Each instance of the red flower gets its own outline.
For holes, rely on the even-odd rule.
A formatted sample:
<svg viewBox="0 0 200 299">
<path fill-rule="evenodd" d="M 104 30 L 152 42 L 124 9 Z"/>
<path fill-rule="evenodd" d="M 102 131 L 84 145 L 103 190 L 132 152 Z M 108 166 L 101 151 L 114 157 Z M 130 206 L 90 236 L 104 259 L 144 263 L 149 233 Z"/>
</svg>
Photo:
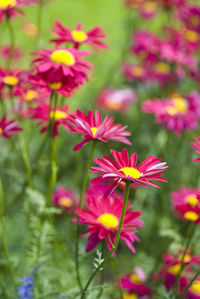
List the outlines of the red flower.
<svg viewBox="0 0 200 299">
<path fill-rule="evenodd" d="M 54 137 L 58 135 L 59 134 L 58 130 L 58 126 L 63 125 L 67 130 L 68 128 L 67 119 L 68 115 L 68 111 L 69 107 L 70 106 L 66 105 L 62 108 L 61 109 L 59 105 L 56 106 L 55 114 L 52 109 L 51 113 L 49 110 L 49 106 L 46 104 L 44 103 L 32 109 L 32 119 L 40 119 L 40 121 L 36 124 L 39 125 L 44 125 L 40 132 L 43 133 L 48 129 L 49 123 L 49 117 L 53 119 L 54 118 L 55 119 L 53 131 L 53 135 Z"/>
<path fill-rule="evenodd" d="M 109 180 L 111 184 L 105 194 L 105 198 L 111 194 L 115 188 L 119 185 L 121 181 L 130 182 L 135 182 L 144 186 L 151 185 L 160 188 L 151 180 L 157 180 L 167 182 L 167 180 L 162 177 L 161 172 L 168 168 L 165 161 L 160 164 L 161 158 L 155 158 L 154 156 L 150 156 L 137 166 L 136 167 L 137 158 L 137 154 L 133 153 L 129 159 L 128 152 L 124 148 L 122 152 L 118 152 L 114 150 L 110 150 L 115 160 L 115 161 L 104 155 L 101 160 L 98 158 L 93 161 L 101 167 L 91 167 L 91 171 L 94 172 L 101 173 L 101 176 L 94 178 L 91 182 L 94 184 L 100 184 L 105 182 Z"/>
<path fill-rule="evenodd" d="M 58 187 L 56 191 L 53 195 L 53 200 L 56 207 L 64 208 L 67 212 L 71 212 L 77 204 L 77 200 L 75 197 L 74 190 L 72 189 L 67 189 L 61 186 L 59 187 Z"/>
<path fill-rule="evenodd" d="M 13 88 L 16 88 L 22 80 L 23 76 L 23 72 L 21 72 L 17 70 L 4 70 L 0 68 L 0 92 L 1 92 L 4 86 L 9 86 Z"/>
<path fill-rule="evenodd" d="M 79 211 L 77 209 L 76 213 L 80 218 L 79 224 L 88 224 L 88 230 L 84 234 L 90 233 L 90 235 L 87 241 L 86 253 L 90 251 L 95 247 L 105 238 L 109 250 L 113 249 L 112 248 L 112 243 L 114 243 L 116 235 L 120 221 L 123 203 L 123 199 L 118 195 L 114 193 L 114 194 L 105 200 L 103 200 L 103 197 L 105 190 L 104 186 L 100 186 L 88 190 L 86 201 L 88 210 L 83 209 Z M 133 253 L 135 253 L 135 249 L 132 244 L 135 241 L 139 241 L 139 238 L 134 234 L 138 231 L 135 228 L 143 226 L 143 220 L 136 220 L 142 213 L 138 211 L 130 211 L 131 206 L 128 204 L 124 221 L 122 231 L 120 237 L 126 244 L 130 248 Z"/>
<path fill-rule="evenodd" d="M 15 135 L 16 135 L 18 131 L 22 131 L 22 129 L 18 127 L 18 122 L 14 121 L 16 120 L 12 120 L 8 121 L 6 118 L 6 116 L 3 116 L 1 120 L 0 121 L 0 136 L 4 136 L 6 138 L 10 138 L 10 136 Z"/>
<path fill-rule="evenodd" d="M 196 138 L 196 142 L 192 142 L 191 145 L 196 151 L 199 155 L 200 153 L 200 136 Z M 200 157 L 198 158 L 197 158 L 193 161 L 198 162 L 200 161 Z"/>
<path fill-rule="evenodd" d="M 107 142 L 109 138 L 109 140 L 113 140 L 121 142 L 129 145 L 132 143 L 125 137 L 132 134 L 129 132 L 125 131 L 126 126 L 123 127 L 119 124 L 113 125 L 113 118 L 109 118 L 106 116 L 102 122 L 102 120 L 100 112 L 96 111 L 94 115 L 90 109 L 87 115 L 83 112 L 77 109 L 76 115 L 71 114 L 68 118 L 68 122 L 70 126 L 70 132 L 84 134 L 82 137 L 85 140 L 80 143 L 74 147 L 74 151 L 78 150 L 87 143 L 94 139 L 99 140 L 103 142 Z"/>
<path fill-rule="evenodd" d="M 60 21 L 56 21 L 54 24 L 55 28 L 52 29 L 52 32 L 59 38 L 55 39 L 51 40 L 51 41 L 56 43 L 57 46 L 64 43 L 69 42 L 73 43 L 75 48 L 77 48 L 82 44 L 88 44 L 91 48 L 97 52 L 99 52 L 99 48 L 106 49 L 109 47 L 104 43 L 100 40 L 107 38 L 107 35 L 106 35 L 101 27 L 95 27 L 91 30 L 86 32 L 82 31 L 82 27 L 83 27 L 81 23 L 78 23 L 75 28 L 75 30 L 71 30 L 70 28 L 64 26 Z"/>
</svg>

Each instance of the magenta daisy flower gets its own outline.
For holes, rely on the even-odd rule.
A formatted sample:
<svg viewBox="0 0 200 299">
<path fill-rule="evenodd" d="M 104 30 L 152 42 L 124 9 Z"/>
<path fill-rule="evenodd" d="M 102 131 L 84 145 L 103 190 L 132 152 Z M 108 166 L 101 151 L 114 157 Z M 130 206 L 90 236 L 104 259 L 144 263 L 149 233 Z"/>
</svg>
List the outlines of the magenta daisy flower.
<svg viewBox="0 0 200 299">
<path fill-rule="evenodd" d="M 92 179 L 91 184 L 100 184 L 109 181 L 110 185 L 105 194 L 105 198 L 111 194 L 121 181 L 137 183 L 142 185 L 146 187 L 149 185 L 159 188 L 152 180 L 156 180 L 165 182 L 169 182 L 165 179 L 164 179 L 160 173 L 161 172 L 168 168 L 168 166 L 166 166 L 166 162 L 161 162 L 161 158 L 155 158 L 154 156 L 150 156 L 137 166 L 136 167 L 137 159 L 137 154 L 133 153 L 129 159 L 128 152 L 125 148 L 121 153 L 111 149 L 110 151 L 113 156 L 115 161 L 106 156 L 102 156 L 102 158 L 94 159 L 94 162 L 100 167 L 90 167 L 92 172 L 102 173 L 99 177 Z"/>
<path fill-rule="evenodd" d="M 8 86 L 14 88 L 14 91 L 16 87 L 18 87 L 22 80 L 24 75 L 22 74 L 24 73 L 18 70 L 3 70 L 1 67 L 0 69 L 0 90 L 1 92 L 4 87 L 4 86 Z"/>
<path fill-rule="evenodd" d="M 54 112 L 52 108 L 52 111 L 48 110 L 51 108 L 45 103 L 42 103 L 42 104 L 32 109 L 32 119 L 39 119 L 41 120 L 37 123 L 38 127 L 39 125 L 43 125 L 43 127 L 40 132 L 43 133 L 48 129 L 49 123 L 49 116 L 51 119 L 55 119 L 54 123 L 53 132 L 53 136 L 55 137 L 59 135 L 58 128 L 58 127 L 62 125 L 66 128 L 64 129 L 68 129 L 67 119 L 68 115 L 68 111 L 69 107 L 70 106 L 66 105 L 62 108 L 61 109 L 59 105 L 56 106 L 56 110 Z"/>
<path fill-rule="evenodd" d="M 192 142 L 191 145 L 196 151 L 199 155 L 200 153 L 200 136 L 196 138 L 196 142 Z M 198 158 L 197 158 L 193 161 L 198 162 L 200 161 L 200 157 Z"/>
<path fill-rule="evenodd" d="M 58 187 L 56 191 L 53 195 L 53 198 L 52 198 L 56 207 L 63 208 L 68 212 L 72 212 L 77 204 L 77 200 L 75 196 L 74 190 L 72 189 L 67 189 L 61 186 L 59 187 Z"/>
<path fill-rule="evenodd" d="M 51 40 L 51 41 L 56 43 L 57 46 L 64 43 L 69 42 L 73 43 L 75 48 L 77 48 L 82 44 L 88 44 L 91 48 L 97 52 L 99 52 L 99 48 L 106 49 L 109 47 L 101 40 L 107 39 L 107 35 L 106 35 L 101 27 L 95 27 L 91 30 L 86 32 L 82 31 L 83 25 L 80 23 L 77 24 L 74 30 L 72 30 L 69 28 L 64 26 L 60 21 L 56 21 L 54 24 L 55 27 L 51 30 L 58 38 Z"/>
<path fill-rule="evenodd" d="M 10 138 L 10 136 L 15 135 L 20 131 L 22 131 L 22 129 L 18 126 L 18 122 L 14 120 L 7 121 L 9 120 L 6 119 L 6 115 L 5 117 L 4 115 L 0 121 L 0 136 L 2 136 L 6 138 Z"/>
<path fill-rule="evenodd" d="M 87 209 L 77 210 L 76 213 L 79 217 L 79 224 L 83 225 L 84 224 L 88 225 L 88 230 L 83 234 L 90 234 L 87 242 L 86 253 L 92 250 L 104 239 L 106 239 L 107 246 L 110 251 L 113 246 L 119 225 L 120 221 L 123 203 L 123 200 L 121 196 L 114 193 L 114 194 L 105 200 L 103 200 L 103 197 L 105 190 L 104 186 L 99 186 L 98 188 L 94 187 L 89 189 L 87 193 L 86 201 L 87 205 Z M 137 228 L 143 226 L 143 221 L 137 219 L 142 213 L 138 211 L 130 211 L 131 206 L 128 204 L 122 229 L 120 237 L 130 249 L 135 254 L 135 249 L 132 243 L 135 241 L 139 241 L 139 238 L 136 236 Z"/>
<path fill-rule="evenodd" d="M 125 131 L 126 127 L 119 124 L 113 124 L 113 118 L 105 117 L 103 121 L 100 112 L 96 111 L 94 115 L 90 109 L 87 115 L 82 111 L 77 110 L 75 115 L 71 114 L 68 118 L 68 122 L 70 127 L 70 132 L 75 133 L 83 134 L 82 138 L 85 140 L 74 147 L 74 151 L 78 150 L 87 143 L 93 140 L 98 140 L 103 142 L 107 142 L 109 140 L 113 140 L 121 142 L 126 144 L 131 145 L 131 142 L 125 137 L 131 135 L 131 132 Z"/>
</svg>

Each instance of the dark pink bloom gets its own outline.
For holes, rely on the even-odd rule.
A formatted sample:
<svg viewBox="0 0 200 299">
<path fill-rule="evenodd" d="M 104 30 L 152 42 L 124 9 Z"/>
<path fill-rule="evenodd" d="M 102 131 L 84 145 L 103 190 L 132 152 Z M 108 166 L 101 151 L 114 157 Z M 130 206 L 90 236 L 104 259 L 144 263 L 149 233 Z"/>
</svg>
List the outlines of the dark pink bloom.
<svg viewBox="0 0 200 299">
<path fill-rule="evenodd" d="M 24 75 L 24 73 L 18 70 L 4 70 L 0 68 L 0 93 L 4 87 L 5 86 L 9 86 L 13 88 L 14 89 L 13 91 L 15 94 L 15 90 L 19 85 L 23 79 Z"/>
<path fill-rule="evenodd" d="M 200 136 L 196 138 L 196 142 L 192 142 L 191 145 L 196 151 L 199 155 L 200 153 Z M 193 161 L 198 162 L 200 161 L 200 157 L 198 158 L 197 158 Z"/>
<path fill-rule="evenodd" d="M 0 121 L 0 136 L 2 136 L 6 138 L 10 138 L 10 136 L 15 135 L 20 131 L 22 131 L 22 129 L 18 126 L 18 122 L 14 120 L 7 121 L 9 120 L 6 119 L 6 115 L 5 117 L 4 115 Z"/>
<path fill-rule="evenodd" d="M 7 60 L 10 56 L 11 52 L 10 46 L 4 46 L 0 48 L 0 54 L 2 57 L 2 58 Z M 23 57 L 23 53 L 22 49 L 16 48 L 15 47 L 13 54 L 13 59 L 15 60 L 19 60 Z"/>
<path fill-rule="evenodd" d="M 200 33 L 200 7 L 198 6 L 194 6 L 186 5 L 182 7 L 181 8 L 178 12 L 178 18 L 184 23 L 186 28 L 196 31 L 198 33 Z"/>
<path fill-rule="evenodd" d="M 122 67 L 122 71 L 124 76 L 130 81 L 137 81 L 146 82 L 150 81 L 149 72 L 147 68 L 141 65 L 137 65 L 128 63 L 124 63 Z"/>
<path fill-rule="evenodd" d="M 83 225 L 84 224 L 88 225 L 88 230 L 83 234 L 90 234 L 87 243 L 86 252 L 90 251 L 94 248 L 105 238 L 109 250 L 113 249 L 112 248 L 112 243 L 114 243 L 116 235 L 120 221 L 123 203 L 123 198 L 119 195 L 115 193 L 104 201 L 103 197 L 105 190 L 104 186 L 99 186 L 98 189 L 95 185 L 95 187 L 89 189 L 86 196 L 87 210 L 83 209 L 79 211 L 77 209 L 76 213 L 80 218 L 79 224 Z M 143 226 L 143 221 L 137 219 L 142 213 L 138 211 L 130 211 L 131 206 L 128 204 L 123 225 L 122 231 L 120 237 L 131 250 L 135 254 L 135 249 L 132 243 L 135 241 L 139 241 L 139 238 L 136 236 L 137 228 Z"/>
<path fill-rule="evenodd" d="M 167 180 L 163 178 L 161 172 L 168 168 L 168 166 L 166 166 L 166 162 L 161 162 L 161 158 L 155 158 L 154 156 L 150 156 L 137 166 L 136 167 L 137 159 L 137 154 L 133 153 L 129 159 L 128 152 L 124 148 L 122 152 L 118 152 L 114 150 L 109 150 L 114 157 L 115 161 L 104 155 L 101 159 L 99 158 L 93 160 L 100 167 L 91 167 L 91 171 L 94 172 L 101 173 L 101 176 L 93 179 L 90 183 L 96 184 L 100 184 L 109 181 L 110 183 L 109 187 L 105 193 L 105 197 L 110 195 L 114 190 L 120 183 L 121 181 L 138 183 L 146 187 L 149 185 L 159 188 L 152 180 L 156 180 L 160 181 L 167 182 Z"/>
<path fill-rule="evenodd" d="M 144 272 L 141 268 L 138 267 L 134 269 L 133 272 L 125 276 L 121 277 L 121 281 L 122 289 L 126 290 L 127 292 L 131 294 L 133 293 L 140 297 L 141 296 L 149 295 L 151 294 L 151 290 L 145 285 L 146 278 L 146 274 Z"/>
<path fill-rule="evenodd" d="M 151 18 L 155 17 L 155 14 L 156 16 L 158 10 L 158 6 L 156 2 L 157 1 L 147 0 L 145 1 L 141 4 L 139 8 L 139 12 L 142 18 L 150 19 Z"/>
<path fill-rule="evenodd" d="M 178 135 L 184 130 L 192 130 L 196 128 L 198 124 L 198 120 L 200 115 L 200 95 L 196 92 L 191 92 L 188 96 L 184 97 L 179 94 L 172 94 L 171 98 L 163 99 L 158 99 L 145 101 L 142 106 L 143 112 L 148 113 L 152 113 L 155 115 L 157 123 L 162 123 L 164 127 L 170 130 L 175 131 Z"/>
<path fill-rule="evenodd" d="M 90 109 L 87 115 L 83 112 L 77 109 L 75 116 L 74 114 L 69 115 L 68 121 L 70 128 L 70 132 L 75 133 L 83 134 L 82 138 L 85 140 L 74 147 L 74 151 L 78 150 L 87 143 L 93 140 L 98 140 L 103 142 L 107 142 L 109 140 L 113 140 L 121 142 L 129 145 L 132 143 L 125 137 L 131 135 L 131 132 L 125 131 L 126 127 L 119 124 L 113 124 L 113 118 L 105 117 L 103 121 L 100 112 L 96 111 L 94 115 Z"/>
<path fill-rule="evenodd" d="M 64 26 L 60 21 L 56 21 L 54 24 L 55 27 L 51 30 L 58 38 L 51 40 L 51 41 L 56 43 L 57 46 L 64 43 L 69 42 L 73 43 L 75 48 L 77 48 L 82 44 L 88 44 L 91 48 L 97 52 L 99 52 L 99 48 L 106 49 L 109 47 L 101 40 L 107 39 L 107 35 L 106 35 L 101 27 L 95 27 L 91 30 L 86 32 L 82 31 L 83 25 L 80 23 L 77 24 L 74 30 L 72 30 L 69 28 Z"/>
<path fill-rule="evenodd" d="M 52 111 L 50 111 L 49 105 L 45 104 L 47 103 L 43 103 L 38 106 L 32 109 L 32 114 L 31 118 L 34 119 L 39 119 L 39 122 L 37 123 L 38 127 L 39 125 L 43 125 L 43 126 L 40 132 L 43 133 L 48 129 L 49 125 L 49 119 L 55 119 L 54 124 L 53 132 L 53 136 L 55 137 L 59 135 L 58 128 L 58 127 L 62 125 L 65 129 L 69 129 L 68 128 L 67 120 L 69 107 L 70 106 L 66 105 L 62 108 L 58 105 L 56 107 L 55 113 L 52 109 Z"/>
<path fill-rule="evenodd" d="M 125 112 L 130 108 L 131 104 L 135 102 L 136 100 L 136 95 L 133 89 L 129 88 L 125 88 L 127 89 L 106 89 L 102 90 L 98 98 L 97 105 L 102 107 L 106 109 L 107 110 L 113 111 L 117 111 L 121 113 Z"/>
<path fill-rule="evenodd" d="M 77 202 L 78 202 L 73 189 L 67 189 L 61 186 L 59 187 L 58 187 L 56 191 L 53 195 L 53 198 L 52 198 L 56 207 L 63 208 L 68 212 L 70 212 L 74 210 L 75 206 L 77 206 Z"/>
</svg>

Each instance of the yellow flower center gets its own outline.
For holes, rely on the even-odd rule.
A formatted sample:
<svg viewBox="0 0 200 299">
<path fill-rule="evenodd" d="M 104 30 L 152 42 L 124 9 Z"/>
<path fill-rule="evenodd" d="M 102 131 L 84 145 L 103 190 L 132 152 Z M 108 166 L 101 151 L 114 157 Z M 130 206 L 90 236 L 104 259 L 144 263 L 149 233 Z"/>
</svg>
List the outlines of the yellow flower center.
<svg viewBox="0 0 200 299">
<path fill-rule="evenodd" d="M 19 80 L 16 76 L 5 76 L 4 79 L 4 83 L 8 85 L 14 86 L 14 85 L 18 84 Z"/>
<path fill-rule="evenodd" d="M 181 264 L 177 264 L 168 268 L 168 271 L 173 274 L 176 275 L 180 272 L 181 266 Z"/>
<path fill-rule="evenodd" d="M 186 198 L 187 203 L 188 203 L 193 207 L 194 207 L 199 203 L 198 199 L 197 199 L 195 194 L 190 194 L 192 195 L 188 195 Z"/>
<path fill-rule="evenodd" d="M 0 130 L 0 136 L 3 132 L 2 128 L 1 127 Z"/>
<path fill-rule="evenodd" d="M 170 72 L 170 68 L 168 64 L 162 62 L 155 64 L 154 69 L 154 70 L 160 74 L 168 74 Z"/>
<path fill-rule="evenodd" d="M 62 84 L 61 82 L 56 82 L 52 83 L 49 83 L 49 86 L 52 90 L 56 90 L 61 88 Z"/>
<path fill-rule="evenodd" d="M 200 281 L 194 281 L 191 287 L 191 290 L 195 293 L 200 294 Z"/>
<path fill-rule="evenodd" d="M 143 11 L 147 13 L 152 13 L 156 11 L 157 7 L 156 3 L 152 1 L 149 1 L 145 3 L 144 4 L 142 7 Z"/>
<path fill-rule="evenodd" d="M 184 260 L 182 260 L 186 263 L 189 262 L 191 258 L 190 255 L 186 254 L 184 257 Z M 181 262 L 183 257 L 181 254 L 178 259 L 179 259 Z"/>
<path fill-rule="evenodd" d="M 33 99 L 38 97 L 38 93 L 36 91 L 32 90 L 28 90 L 25 95 L 25 100 L 30 101 L 34 100 Z"/>
<path fill-rule="evenodd" d="M 168 106 L 167 105 L 166 110 L 168 114 L 173 116 L 174 115 L 179 114 L 177 113 L 185 114 L 188 110 L 188 104 L 186 100 L 182 97 L 178 95 L 174 95 L 171 100 L 172 100 L 172 102 L 173 106 Z"/>
<path fill-rule="evenodd" d="M 50 118 L 54 118 L 55 120 L 66 119 L 67 117 L 67 113 L 59 110 L 54 111 L 56 112 L 52 111 L 50 113 Z"/>
<path fill-rule="evenodd" d="M 197 42 L 199 38 L 199 35 L 194 31 L 190 30 L 186 30 L 185 35 L 185 37 L 188 41 L 193 42 Z"/>
<path fill-rule="evenodd" d="M 16 4 L 16 0 L 0 0 L 0 7 L 3 9 L 7 9 L 8 7 L 11 8 L 15 6 Z"/>
<path fill-rule="evenodd" d="M 123 295 L 123 299 L 136 299 L 139 297 L 135 294 L 131 294 L 125 293 Z"/>
<path fill-rule="evenodd" d="M 68 66 L 71 66 L 75 64 L 75 59 L 73 55 L 69 51 L 65 50 L 58 50 L 54 51 L 51 55 L 51 57 L 50 57 L 52 61 L 56 63 L 60 63 Z"/>
<path fill-rule="evenodd" d="M 188 220 L 193 222 L 197 220 L 199 217 L 197 213 L 193 211 L 189 211 L 184 214 L 184 218 Z"/>
<path fill-rule="evenodd" d="M 144 75 L 144 69 L 142 67 L 138 66 L 134 66 L 132 69 L 132 73 L 134 76 L 141 77 Z"/>
<path fill-rule="evenodd" d="M 67 197 L 61 197 L 58 202 L 59 206 L 68 208 L 72 207 L 73 204 L 71 199 Z"/>
<path fill-rule="evenodd" d="M 139 178 L 141 174 L 140 171 L 139 172 L 136 168 L 132 167 L 125 167 L 118 170 L 121 171 L 125 174 L 126 178 L 127 177 L 129 176 L 133 178 L 133 179 L 137 179 Z"/>
<path fill-rule="evenodd" d="M 108 213 L 105 213 L 103 214 L 96 220 L 105 226 L 107 228 L 114 228 L 118 226 L 118 220 L 116 216 L 112 214 Z"/>
<path fill-rule="evenodd" d="M 108 108 L 116 111 L 120 109 L 121 105 L 121 103 L 117 102 L 115 102 L 111 100 L 108 99 L 106 103 L 106 104 Z"/>
<path fill-rule="evenodd" d="M 93 137 L 95 137 L 97 131 L 97 127 L 91 127 L 91 130 L 93 134 Z"/>
<path fill-rule="evenodd" d="M 73 39 L 77 42 L 81 42 L 85 41 L 88 37 L 86 33 L 82 31 L 78 30 L 74 30 L 71 32 Z"/>
<path fill-rule="evenodd" d="M 190 19 L 191 24 L 194 26 L 195 26 L 199 25 L 200 21 L 198 16 L 192 16 Z"/>
<path fill-rule="evenodd" d="M 134 274 L 131 274 L 130 278 L 131 282 L 136 283 L 140 283 L 140 280 L 137 274 L 136 273 L 132 273 Z"/>
</svg>

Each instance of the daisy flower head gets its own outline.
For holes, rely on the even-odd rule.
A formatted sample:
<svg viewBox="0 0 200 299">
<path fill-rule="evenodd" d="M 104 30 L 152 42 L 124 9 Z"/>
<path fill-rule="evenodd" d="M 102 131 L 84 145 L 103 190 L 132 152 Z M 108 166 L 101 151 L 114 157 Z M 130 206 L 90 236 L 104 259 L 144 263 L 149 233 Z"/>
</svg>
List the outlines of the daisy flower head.
<svg viewBox="0 0 200 299">
<path fill-rule="evenodd" d="M 58 46 L 64 43 L 73 43 L 74 48 L 78 49 L 80 45 L 84 44 L 88 44 L 94 51 L 99 52 L 99 49 L 108 49 L 108 47 L 102 40 L 106 39 L 107 37 L 102 28 L 97 26 L 87 32 L 83 31 L 83 25 L 80 23 L 77 24 L 74 30 L 72 30 L 69 28 L 64 26 L 60 21 L 56 21 L 54 24 L 54 29 L 53 27 L 52 31 L 57 37 L 57 38 L 50 41 L 54 42 Z"/>
<path fill-rule="evenodd" d="M 65 209 L 67 213 L 73 211 L 77 203 L 77 201 L 74 190 L 72 189 L 67 189 L 61 186 L 59 186 L 56 191 L 53 195 L 53 198 L 52 198 L 56 207 Z"/>
<path fill-rule="evenodd" d="M 15 70 L 5 70 L 1 68 L 0 69 L 0 90 L 1 92 L 5 85 L 15 90 L 19 85 L 22 82 L 23 78 L 23 72 L 13 69 Z"/>
<path fill-rule="evenodd" d="M 76 213 L 79 217 L 79 225 L 88 225 L 88 230 L 83 234 L 90 234 L 87 242 L 86 253 L 92 250 L 105 238 L 108 249 L 111 250 L 113 246 L 118 229 L 120 221 L 123 203 L 121 195 L 114 193 L 109 197 L 105 200 L 103 200 L 103 196 L 105 191 L 105 186 L 96 186 L 90 188 L 87 193 L 86 198 L 87 209 L 76 210 Z M 143 226 L 143 221 L 137 219 L 141 214 L 141 212 L 137 211 L 130 210 L 131 207 L 128 202 L 122 230 L 120 236 L 130 250 L 135 254 L 135 249 L 133 245 L 133 241 L 139 241 L 139 238 L 136 236 L 137 228 Z"/>
<path fill-rule="evenodd" d="M 161 172 L 162 172 L 169 167 L 166 166 L 166 162 L 161 162 L 161 158 L 155 158 L 154 156 L 150 156 L 137 166 L 137 154 L 133 153 L 129 158 L 127 149 L 123 149 L 121 153 L 111 149 L 110 151 L 113 157 L 114 157 L 114 161 L 110 158 L 106 156 L 102 156 L 102 158 L 93 159 L 98 166 L 91 167 L 91 172 L 96 172 L 101 174 L 99 177 L 92 179 L 91 184 L 99 184 L 109 182 L 109 186 L 104 196 L 105 198 L 111 194 L 121 181 L 132 183 L 137 183 L 145 187 L 149 185 L 159 188 L 160 187 L 151 180 L 155 180 L 168 182 L 164 177 L 163 179 Z"/>
<path fill-rule="evenodd" d="M 135 102 L 137 98 L 135 93 L 133 89 L 129 88 L 124 88 L 126 89 L 106 89 L 102 90 L 99 96 L 97 101 L 97 105 L 102 107 L 110 111 L 117 111 L 121 113 L 123 113 L 127 111 L 130 108 L 131 104 Z"/>
<path fill-rule="evenodd" d="M 200 274 L 194 281 L 189 289 L 186 294 L 187 294 L 188 299 L 200 299 Z M 187 287 L 188 286 L 190 282 L 188 279 L 187 283 Z"/>
<path fill-rule="evenodd" d="M 142 111 L 146 113 L 153 113 L 156 118 L 156 122 L 163 124 L 163 126 L 169 130 L 173 131 L 177 134 L 180 135 L 182 131 L 187 130 L 192 130 L 196 128 L 198 124 L 198 120 L 200 115 L 200 95 L 196 92 L 192 92 L 185 97 L 177 93 L 172 94 L 171 97 L 164 99 L 146 100 L 148 101 L 143 102 Z"/>
<path fill-rule="evenodd" d="M 150 75 L 148 70 L 145 66 L 141 65 L 137 65 L 128 63 L 124 63 L 122 66 L 122 72 L 125 77 L 130 81 L 148 82 L 149 80 L 149 75 Z"/>
<path fill-rule="evenodd" d="M 157 1 L 147 0 L 145 1 L 141 4 L 141 5 L 139 9 L 139 12 L 142 18 L 147 19 L 153 18 L 157 14 L 158 8 L 158 6 L 156 2 Z"/>
<path fill-rule="evenodd" d="M 171 196 L 172 200 L 172 206 L 175 211 L 176 211 L 178 216 L 185 220 L 191 221 L 195 223 L 197 223 L 199 218 L 200 218 L 200 198 L 199 193 L 200 195 L 200 189 L 188 189 L 183 186 L 177 191 L 173 192 L 172 192 Z"/>
<path fill-rule="evenodd" d="M 200 153 L 200 136 L 196 138 L 196 142 L 191 142 L 192 149 L 193 147 L 199 155 Z M 200 157 L 193 160 L 196 162 L 199 162 L 200 161 Z"/>
<path fill-rule="evenodd" d="M 75 133 L 83 134 L 82 137 L 85 140 L 76 145 L 73 150 L 75 151 L 80 149 L 82 147 L 87 143 L 93 140 L 98 140 L 103 142 L 107 142 L 109 140 L 113 140 L 121 142 L 126 144 L 131 145 L 131 142 L 125 137 L 131 135 L 131 133 L 125 130 L 127 126 L 122 126 L 119 124 L 113 124 L 113 118 L 110 118 L 107 116 L 102 120 L 101 112 L 97 111 L 93 114 L 92 110 L 89 110 L 88 114 L 86 114 L 82 111 L 78 110 L 77 109 L 76 114 L 69 115 L 68 119 L 68 123 L 70 128 L 70 132 Z"/>
<path fill-rule="evenodd" d="M 58 127 L 62 125 L 65 129 L 69 129 L 68 128 L 67 120 L 69 107 L 70 106 L 66 105 L 62 108 L 61 109 L 60 105 L 57 105 L 55 111 L 53 111 L 53 108 L 50 112 L 50 107 L 46 103 L 42 103 L 36 107 L 32 109 L 32 114 L 31 118 L 34 119 L 39 119 L 39 122 L 37 123 L 38 127 L 39 125 L 43 125 L 43 126 L 40 132 L 42 133 L 46 132 L 49 127 L 49 119 L 54 119 L 53 134 L 54 137 L 59 136 Z"/>
<path fill-rule="evenodd" d="M 33 59 L 32 65 L 33 65 L 36 72 L 36 75 L 44 81 L 47 80 L 47 83 L 51 89 L 56 91 L 65 86 L 66 91 L 73 91 L 74 88 L 82 85 L 84 81 L 88 81 L 89 76 L 88 72 L 92 71 L 93 65 L 88 61 L 82 59 L 83 57 L 91 55 L 91 52 L 82 51 L 72 48 L 58 48 L 54 50 L 50 49 L 46 49 L 42 51 L 37 51 L 32 54 L 36 55 Z"/>
<path fill-rule="evenodd" d="M 20 131 L 22 131 L 22 129 L 18 126 L 18 122 L 14 120 L 10 120 L 10 121 L 6 119 L 6 115 L 5 117 L 4 115 L 0 121 L 0 136 L 2 136 L 6 138 L 10 138 L 10 136 L 15 135 Z"/>
</svg>

